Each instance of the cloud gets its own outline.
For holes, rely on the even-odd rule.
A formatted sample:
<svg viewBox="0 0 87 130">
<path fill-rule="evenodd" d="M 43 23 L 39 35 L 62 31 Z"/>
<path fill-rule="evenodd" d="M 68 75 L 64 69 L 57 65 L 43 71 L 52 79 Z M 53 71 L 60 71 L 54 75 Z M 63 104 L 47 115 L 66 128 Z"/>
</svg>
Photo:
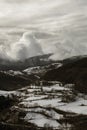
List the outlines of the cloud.
<svg viewBox="0 0 87 130">
<path fill-rule="evenodd" d="M 43 53 L 42 49 L 39 43 L 38 42 L 38 41 L 35 36 L 34 32 L 25 32 L 22 37 L 19 41 L 20 42 L 15 43 L 11 45 L 11 52 L 10 52 L 12 56 L 13 59 L 18 59 L 23 60 L 28 58 L 31 57 L 39 55 L 42 55 Z"/>
<path fill-rule="evenodd" d="M 77 0 L 79 1 L 73 0 L 54 0 L 56 1 L 50 0 L 20 0 L 15 0 L 17 1 L 11 0 L 0 0 L 1 3 L 0 8 L 0 24 L 2 28 L 0 30 L 0 34 L 3 32 L 7 33 L 11 36 L 7 39 L 9 39 L 9 42 L 12 37 L 14 39 L 11 43 L 10 41 L 9 44 L 9 52 L 7 46 L 3 44 L 4 47 L 0 47 L 2 48 L 0 51 L 1 52 L 3 56 L 8 55 L 5 57 L 17 58 L 22 59 L 32 56 L 45 53 L 55 53 L 55 57 L 59 59 L 60 58 L 64 58 L 75 55 L 82 55 L 87 54 L 87 43 L 86 45 L 87 37 L 87 2 L 84 0 Z M 24 33 L 21 39 L 21 40 L 16 39 L 15 38 L 18 34 L 19 38 L 23 32 Z M 3 54 L 3 50 L 7 50 L 6 51 L 5 55 Z M 26 34 L 28 37 L 28 39 L 26 38 Z M 20 31 L 21 33 L 19 37 L 19 35 Z M 29 32 L 27 34 L 25 32 Z M 13 35 L 16 34 L 16 36 Z M 3 36 L 6 37 L 6 35 Z M 8 28 L 5 27 L 10 27 Z"/>
<path fill-rule="evenodd" d="M 14 3 L 12 4 L 17 3 L 24 3 L 32 1 L 30 0 L 2 0 L 3 2 L 10 3 Z"/>
</svg>

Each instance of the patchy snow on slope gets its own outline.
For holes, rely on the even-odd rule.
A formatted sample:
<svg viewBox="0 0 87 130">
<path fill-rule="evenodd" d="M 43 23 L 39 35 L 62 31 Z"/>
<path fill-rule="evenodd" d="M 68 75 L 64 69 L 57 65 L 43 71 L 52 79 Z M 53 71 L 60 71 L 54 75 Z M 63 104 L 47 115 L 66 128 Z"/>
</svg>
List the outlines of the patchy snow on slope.
<svg viewBox="0 0 87 130">
<path fill-rule="evenodd" d="M 18 108 L 21 110 L 25 111 L 26 115 L 24 118 L 25 121 L 33 123 L 38 126 L 40 127 L 44 127 L 46 125 L 51 126 L 55 128 L 57 128 L 61 125 L 59 120 L 64 118 L 65 113 L 68 113 L 72 118 L 72 112 L 75 116 L 76 115 L 80 114 L 87 115 L 87 96 L 83 94 L 80 94 L 78 93 L 75 98 L 74 96 L 76 96 L 72 94 L 74 94 L 72 91 L 73 84 L 68 84 L 64 86 L 61 86 L 63 85 L 59 83 L 51 86 L 28 86 L 25 88 L 20 89 L 19 91 L 20 93 L 22 89 L 22 92 L 21 99 L 18 105 Z M 72 100 L 74 98 L 76 99 Z M 71 96 L 72 98 L 71 100 Z M 69 99 L 70 98 L 70 101 Z"/>
<path fill-rule="evenodd" d="M 42 115 L 37 113 L 29 113 L 25 116 L 25 120 L 29 121 L 30 122 L 35 124 L 40 127 L 44 127 L 46 124 L 53 127 L 58 127 L 60 125 L 57 121 L 50 119 L 49 119 Z"/>
<path fill-rule="evenodd" d="M 81 114 L 87 115 L 87 99 L 78 99 L 77 101 L 70 103 L 67 104 L 63 106 L 59 107 L 58 108 L 65 111 L 72 112 L 76 113 Z"/>
<path fill-rule="evenodd" d="M 56 91 L 60 90 L 58 91 L 64 90 L 68 90 L 70 88 L 65 88 L 60 86 L 60 85 L 57 84 L 55 85 L 48 87 L 50 86 L 43 86 L 43 91 L 47 91 L 45 92 L 50 91 Z"/>
<path fill-rule="evenodd" d="M 6 91 L 0 90 L 0 96 L 6 96 L 4 97 L 10 96 L 10 95 L 15 93 L 15 91 Z"/>
<path fill-rule="evenodd" d="M 9 70 L 8 72 L 9 74 L 18 75 L 23 75 L 22 72 L 18 71 Z"/>
<path fill-rule="evenodd" d="M 28 98 L 24 99 L 24 101 L 30 101 L 41 100 L 47 97 L 47 96 L 44 95 L 40 96 L 39 95 L 34 97 L 32 96 L 31 96 Z"/>
<path fill-rule="evenodd" d="M 23 72 L 27 72 L 25 73 L 30 74 L 34 72 L 34 73 L 39 71 L 40 67 L 41 66 L 36 66 L 38 67 L 30 67 L 24 70 Z"/>
</svg>

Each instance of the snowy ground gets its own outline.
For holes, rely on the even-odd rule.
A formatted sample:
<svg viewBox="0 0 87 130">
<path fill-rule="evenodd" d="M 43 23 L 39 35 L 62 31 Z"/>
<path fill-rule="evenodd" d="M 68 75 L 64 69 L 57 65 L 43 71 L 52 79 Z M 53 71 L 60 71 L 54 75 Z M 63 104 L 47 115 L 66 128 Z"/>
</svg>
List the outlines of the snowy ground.
<svg viewBox="0 0 87 130">
<path fill-rule="evenodd" d="M 28 112 L 27 113 L 24 119 L 29 122 L 36 124 L 38 126 L 42 127 L 47 124 L 50 126 L 56 127 L 60 126 L 60 123 L 57 121 L 61 118 L 63 118 L 63 112 L 67 112 L 79 114 L 82 114 L 87 115 L 87 99 L 86 95 L 79 94 L 75 96 L 72 96 L 74 95 L 70 92 L 72 91 L 71 88 L 73 85 L 67 85 L 63 87 L 64 86 L 59 86 L 59 84 L 55 84 L 57 85 L 50 86 L 46 86 L 40 87 L 42 86 L 30 86 L 30 87 L 26 89 L 28 90 L 24 89 L 24 91 L 25 95 L 19 105 L 19 108 L 24 110 Z M 69 96 L 76 99 L 73 100 L 75 101 L 68 101 Z M 59 112 L 60 109 L 62 112 Z M 67 96 L 68 94 L 68 98 Z M 56 111 L 55 109 L 56 107 Z M 57 111 L 58 109 L 58 113 Z"/>
<path fill-rule="evenodd" d="M 72 91 L 72 89 L 73 85 L 65 85 L 64 87 L 58 84 L 50 86 L 28 86 L 24 88 L 20 89 L 15 92 L 15 91 L 12 92 L 0 91 L 0 95 L 6 95 L 14 93 L 21 98 L 19 99 L 21 99 L 19 103 L 16 107 L 17 108 L 26 112 L 26 114 L 24 118 L 24 120 L 28 122 L 33 123 L 38 126 L 41 127 L 43 127 L 47 125 L 56 128 L 60 127 L 61 124 L 60 124 L 59 120 L 63 118 L 65 113 L 71 114 L 80 114 L 87 115 L 87 96 L 82 94 L 75 95 Z"/>
</svg>

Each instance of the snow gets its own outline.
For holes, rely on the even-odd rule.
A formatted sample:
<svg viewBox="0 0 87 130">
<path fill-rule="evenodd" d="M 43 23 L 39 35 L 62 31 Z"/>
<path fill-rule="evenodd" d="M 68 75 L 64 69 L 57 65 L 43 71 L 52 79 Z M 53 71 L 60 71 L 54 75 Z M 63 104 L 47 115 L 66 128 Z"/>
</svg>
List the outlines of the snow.
<svg viewBox="0 0 87 130">
<path fill-rule="evenodd" d="M 16 71 L 10 70 L 9 73 L 15 75 L 23 75 L 22 72 L 18 71 Z"/>
<path fill-rule="evenodd" d="M 0 96 L 5 96 L 5 97 L 9 95 L 14 94 L 15 91 L 6 91 L 0 90 Z"/>
<path fill-rule="evenodd" d="M 25 107 L 29 107 L 31 106 L 33 107 L 37 106 L 48 107 L 46 106 L 54 107 L 61 106 L 65 104 L 66 103 L 61 102 L 61 97 L 59 96 L 62 96 L 62 91 L 69 91 L 69 88 L 67 87 L 60 86 L 60 83 L 55 85 L 49 86 L 42 86 L 44 87 L 38 86 L 32 86 L 29 88 L 27 88 L 27 92 L 30 94 L 26 94 L 25 98 L 23 100 L 20 104 L 24 104 Z M 50 96 L 54 96 L 55 97 L 50 97 Z"/>
<path fill-rule="evenodd" d="M 39 71 L 40 67 L 41 66 L 36 66 L 38 67 L 30 67 L 24 70 L 24 72 L 27 72 L 25 73 L 30 74 L 34 72 L 34 73 L 38 71 Z"/>
<path fill-rule="evenodd" d="M 26 120 L 30 122 L 35 124 L 40 127 L 44 127 L 46 124 L 53 127 L 58 127 L 60 125 L 57 121 L 50 119 L 49 119 L 44 116 L 40 114 L 33 113 L 29 113 L 25 116 L 25 120 Z"/>
<path fill-rule="evenodd" d="M 59 101 L 61 100 L 58 99 L 43 99 L 45 100 L 33 101 L 34 102 L 29 104 L 31 105 L 38 104 L 40 106 L 51 106 L 51 105 L 55 107 L 57 106 Z"/>
<path fill-rule="evenodd" d="M 39 100 L 43 100 L 41 99 L 48 97 L 46 96 L 36 96 L 34 97 L 30 97 L 25 99 L 24 101 L 30 101 Z"/>
<path fill-rule="evenodd" d="M 43 87 L 43 91 L 47 91 L 45 92 L 50 91 L 55 91 L 60 90 L 58 91 L 64 90 L 68 90 L 68 88 L 62 87 L 58 85 L 60 84 L 55 84 L 57 85 L 49 86 L 50 87 L 47 86 Z"/>
<path fill-rule="evenodd" d="M 74 102 L 70 103 L 69 103 L 63 106 L 59 107 L 58 108 L 65 111 L 72 112 L 80 114 L 84 114 L 87 115 L 87 100 L 83 99 L 80 99 Z"/>
<path fill-rule="evenodd" d="M 0 96 L 5 96 L 5 97 L 14 95 L 17 96 L 24 96 L 24 93 L 21 93 L 17 91 L 8 91 L 0 90 Z"/>
<path fill-rule="evenodd" d="M 63 85 L 59 83 L 51 86 L 34 86 L 36 85 L 27 86 L 23 88 L 13 92 L 1 91 L 0 92 L 0 96 L 1 94 L 4 95 L 13 93 L 16 94 L 18 96 L 20 95 L 21 100 L 19 101 L 18 106 L 14 106 L 16 107 L 20 110 L 21 110 L 25 111 L 26 115 L 24 118 L 25 121 L 33 123 L 36 125 L 40 127 L 43 127 L 47 125 L 51 126 L 55 128 L 58 128 L 60 126 L 60 122 L 59 124 L 58 120 L 64 117 L 63 112 L 65 112 L 77 114 L 82 114 L 87 115 L 87 96 L 83 94 L 79 93 L 78 94 L 76 97 L 75 101 L 65 102 L 62 101 L 63 95 L 64 97 L 63 93 L 66 92 L 66 94 L 70 92 L 71 92 L 73 86 L 72 84 L 68 84 L 64 86 L 61 86 Z M 60 109 L 62 112 L 61 114 L 59 111 Z"/>
</svg>

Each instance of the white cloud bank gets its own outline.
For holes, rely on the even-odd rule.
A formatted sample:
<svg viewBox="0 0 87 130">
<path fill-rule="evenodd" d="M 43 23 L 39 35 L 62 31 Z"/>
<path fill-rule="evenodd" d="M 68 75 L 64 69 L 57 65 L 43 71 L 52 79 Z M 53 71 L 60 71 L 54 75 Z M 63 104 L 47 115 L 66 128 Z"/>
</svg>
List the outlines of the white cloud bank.
<svg viewBox="0 0 87 130">
<path fill-rule="evenodd" d="M 46 53 L 54 53 L 53 59 L 61 59 L 76 55 L 83 55 L 87 54 L 87 4 L 86 0 L 77 0 L 79 1 L 73 0 L 23 0 L 0 0 L 0 57 L 7 58 L 18 59 L 22 59 L 41 54 Z"/>
</svg>

